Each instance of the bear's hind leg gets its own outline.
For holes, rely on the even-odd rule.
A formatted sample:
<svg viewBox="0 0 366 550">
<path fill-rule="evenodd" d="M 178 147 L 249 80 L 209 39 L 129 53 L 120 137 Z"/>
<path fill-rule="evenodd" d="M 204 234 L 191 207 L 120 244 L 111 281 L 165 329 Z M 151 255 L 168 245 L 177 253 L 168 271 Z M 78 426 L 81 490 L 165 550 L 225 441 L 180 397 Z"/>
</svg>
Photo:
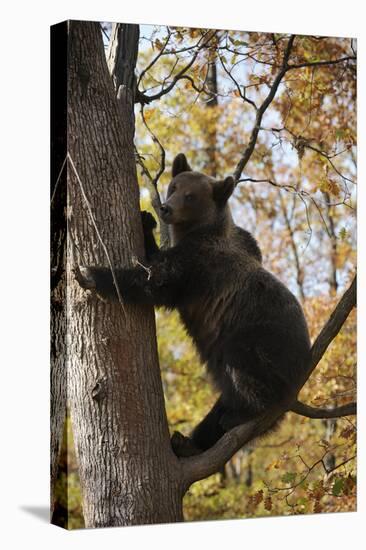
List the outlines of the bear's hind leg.
<svg viewBox="0 0 366 550">
<path fill-rule="evenodd" d="M 211 447 L 224 435 L 225 431 L 220 423 L 220 419 L 224 411 L 220 398 L 218 400 L 210 411 L 196 427 L 193 431 L 190 437 L 184 437 L 181 433 L 177 432 L 174 433 L 171 439 L 173 450 L 177 456 L 185 457 L 199 454 Z"/>
<path fill-rule="evenodd" d="M 195 445 L 195 446 L 204 451 L 213 446 L 224 434 L 226 430 L 223 427 L 221 423 L 221 418 L 225 411 L 224 407 L 223 407 L 221 398 L 219 398 L 211 410 L 195 428 L 192 433 L 191 438 Z"/>
</svg>

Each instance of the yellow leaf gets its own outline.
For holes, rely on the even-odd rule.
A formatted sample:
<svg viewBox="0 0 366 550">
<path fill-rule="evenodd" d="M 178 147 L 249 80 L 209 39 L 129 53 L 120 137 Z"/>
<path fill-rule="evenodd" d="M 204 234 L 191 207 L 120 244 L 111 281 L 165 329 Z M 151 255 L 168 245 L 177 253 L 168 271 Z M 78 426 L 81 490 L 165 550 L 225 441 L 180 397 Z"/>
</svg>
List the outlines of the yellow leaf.
<svg viewBox="0 0 366 550">
<path fill-rule="evenodd" d="M 157 38 L 155 41 L 154 46 L 155 44 L 155 46 L 158 50 L 162 50 L 163 46 L 162 42 Z"/>
<path fill-rule="evenodd" d="M 144 116 L 145 120 L 146 121 L 150 120 L 154 114 L 156 110 L 155 108 L 151 108 L 153 109 L 149 109 L 149 110 L 144 112 Z"/>
</svg>

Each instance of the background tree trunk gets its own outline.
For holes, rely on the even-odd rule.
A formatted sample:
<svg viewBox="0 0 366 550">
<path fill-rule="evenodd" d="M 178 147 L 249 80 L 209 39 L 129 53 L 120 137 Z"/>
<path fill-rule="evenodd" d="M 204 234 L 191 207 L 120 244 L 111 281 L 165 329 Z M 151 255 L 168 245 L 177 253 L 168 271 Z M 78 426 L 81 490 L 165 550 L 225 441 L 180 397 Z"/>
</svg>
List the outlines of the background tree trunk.
<svg viewBox="0 0 366 550">
<path fill-rule="evenodd" d="M 322 192 L 325 199 L 325 213 L 328 224 L 329 248 L 330 246 L 329 257 L 329 286 L 331 295 L 335 296 L 338 290 L 337 265 L 338 250 L 337 241 L 337 237 L 335 229 L 335 223 L 331 203 L 331 198 L 329 192 Z M 325 430 L 325 439 L 330 441 L 337 428 L 337 418 L 329 419 L 324 420 Z M 325 456 L 325 463 L 328 469 L 330 470 L 335 467 L 336 461 L 335 454 L 330 452 Z M 334 408 L 338 405 L 337 399 L 334 399 Z"/>
<path fill-rule="evenodd" d="M 107 55 L 107 62 L 109 71 L 115 88 L 118 92 L 120 85 L 126 86 L 133 94 L 133 101 L 135 96 L 136 82 L 135 70 L 137 59 L 138 51 L 139 29 L 138 25 L 118 23 L 112 23 L 111 35 Z"/>
<path fill-rule="evenodd" d="M 217 96 L 218 92 L 216 60 L 216 53 L 209 62 L 206 80 L 206 89 L 208 93 L 208 98 L 206 104 L 209 109 L 212 109 L 213 114 L 211 123 L 208 126 L 206 134 L 207 134 L 207 146 L 206 150 L 207 160 L 207 169 L 210 176 L 215 177 L 217 176 L 217 124 L 218 114 L 217 110 L 218 102 Z"/>
<path fill-rule="evenodd" d="M 69 285 L 69 348 L 70 354 L 69 393 L 72 423 L 82 485 L 84 518 L 87 527 L 169 522 L 182 520 L 182 492 L 179 476 L 179 463 L 171 449 L 158 362 L 153 308 L 106 303 L 82 291 L 70 276 Z M 127 92 L 117 101 L 107 66 L 99 24 L 90 22 L 71 22 L 69 28 L 68 122 L 68 148 L 87 195 L 95 220 L 114 266 L 130 266 L 133 254 L 143 258 L 143 242 L 139 212 L 139 201 L 133 145 L 133 105 Z M 87 210 L 77 179 L 69 163 L 68 177 L 69 209 L 69 225 L 78 254 L 77 261 L 100 266 L 108 264 Z"/>
</svg>

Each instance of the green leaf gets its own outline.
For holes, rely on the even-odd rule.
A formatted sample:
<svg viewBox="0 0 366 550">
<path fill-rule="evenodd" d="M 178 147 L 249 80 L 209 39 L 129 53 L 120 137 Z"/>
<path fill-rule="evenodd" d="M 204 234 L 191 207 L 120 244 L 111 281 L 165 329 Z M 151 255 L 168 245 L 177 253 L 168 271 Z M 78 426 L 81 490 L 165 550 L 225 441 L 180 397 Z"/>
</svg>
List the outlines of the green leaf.
<svg viewBox="0 0 366 550">
<path fill-rule="evenodd" d="M 290 472 L 286 472 L 282 477 L 281 479 L 283 483 L 292 483 L 296 478 L 296 473 Z"/>
<path fill-rule="evenodd" d="M 339 233 L 339 237 L 341 240 L 345 240 L 347 236 L 347 229 L 344 227 L 342 227 Z"/>
<path fill-rule="evenodd" d="M 236 40 L 233 42 L 235 46 L 248 46 L 248 42 L 240 40 Z"/>
<path fill-rule="evenodd" d="M 332 490 L 332 494 L 335 496 L 339 496 L 342 493 L 344 485 L 344 478 L 339 478 L 335 480 Z"/>
<path fill-rule="evenodd" d="M 228 37 L 231 43 L 235 46 L 247 46 L 249 45 L 248 42 L 237 39 L 235 39 L 230 36 Z"/>
</svg>

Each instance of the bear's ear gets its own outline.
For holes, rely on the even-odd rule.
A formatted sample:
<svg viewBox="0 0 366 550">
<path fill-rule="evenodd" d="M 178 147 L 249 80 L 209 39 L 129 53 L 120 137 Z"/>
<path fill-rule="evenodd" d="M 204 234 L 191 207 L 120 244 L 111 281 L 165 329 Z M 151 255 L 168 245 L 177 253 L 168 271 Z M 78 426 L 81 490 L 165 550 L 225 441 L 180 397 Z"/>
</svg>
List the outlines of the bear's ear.
<svg viewBox="0 0 366 550">
<path fill-rule="evenodd" d="M 173 162 L 172 171 L 172 177 L 174 177 L 179 174 L 179 173 L 188 171 L 192 171 L 191 167 L 189 165 L 185 155 L 183 153 L 179 153 L 175 158 Z"/>
<path fill-rule="evenodd" d="M 229 176 L 222 180 L 216 181 L 214 185 L 213 192 L 213 196 L 215 201 L 221 205 L 225 204 L 233 192 L 234 191 L 235 183 L 233 176 Z"/>
</svg>

